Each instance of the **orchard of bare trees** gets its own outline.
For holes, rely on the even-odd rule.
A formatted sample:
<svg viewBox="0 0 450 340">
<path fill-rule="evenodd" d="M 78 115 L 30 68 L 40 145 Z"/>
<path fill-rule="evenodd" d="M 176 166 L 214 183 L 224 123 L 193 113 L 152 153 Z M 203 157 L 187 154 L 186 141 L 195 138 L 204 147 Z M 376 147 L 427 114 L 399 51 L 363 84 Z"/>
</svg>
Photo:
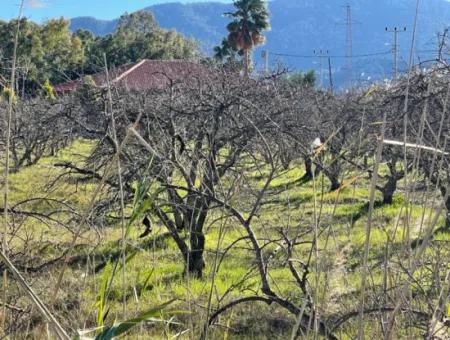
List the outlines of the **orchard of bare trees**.
<svg viewBox="0 0 450 340">
<path fill-rule="evenodd" d="M 31 99 L 13 104 L 10 151 L 13 187 L 17 190 L 7 208 L 11 219 L 5 235 L 10 263 L 0 264 L 10 279 L 0 301 L 4 336 L 15 338 L 45 336 L 106 336 L 104 331 L 115 332 L 113 322 L 133 318 L 130 337 L 212 339 L 223 337 L 262 338 L 324 338 L 445 339 L 449 338 L 450 230 L 449 165 L 449 107 L 450 83 L 447 67 L 437 67 L 424 71 L 417 70 L 391 84 L 356 89 L 341 95 L 287 82 L 282 72 L 256 80 L 221 69 L 212 69 L 207 75 L 188 81 L 172 81 L 163 89 L 135 92 L 109 86 L 87 88 L 55 99 Z M 7 104 L 0 103 L 1 131 L 6 131 Z M 7 138 L 2 132 L 0 148 L 4 153 Z M 44 312 L 32 297 L 41 296 Z M 139 314 L 153 308 L 153 314 Z M 145 217 L 148 230 L 140 223 Z"/>
</svg>

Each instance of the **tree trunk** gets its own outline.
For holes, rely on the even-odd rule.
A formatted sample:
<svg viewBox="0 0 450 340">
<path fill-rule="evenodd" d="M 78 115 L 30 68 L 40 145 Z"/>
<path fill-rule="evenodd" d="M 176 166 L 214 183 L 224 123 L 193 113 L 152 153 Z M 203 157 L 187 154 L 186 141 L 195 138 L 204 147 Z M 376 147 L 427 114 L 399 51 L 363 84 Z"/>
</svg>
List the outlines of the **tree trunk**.
<svg viewBox="0 0 450 340">
<path fill-rule="evenodd" d="M 450 197 L 447 199 L 445 203 L 446 211 L 446 216 L 444 229 L 447 233 L 448 232 L 450 231 Z"/>
<path fill-rule="evenodd" d="M 305 168 L 305 173 L 304 178 L 313 178 L 312 165 L 312 161 L 310 157 L 311 156 L 304 156 Z"/>
<path fill-rule="evenodd" d="M 245 49 L 244 52 L 244 74 L 246 78 L 248 78 L 251 72 L 252 68 L 252 60 L 251 53 L 252 53 L 251 49 Z"/>
<path fill-rule="evenodd" d="M 341 172 L 341 168 L 337 160 L 335 160 L 329 165 L 330 166 L 325 168 L 325 167 L 321 169 L 325 175 L 330 181 L 331 183 L 330 187 L 330 191 L 334 191 L 340 188 L 341 184 L 339 180 L 339 177 Z"/>
<path fill-rule="evenodd" d="M 330 176 L 328 176 L 331 182 L 330 191 L 334 191 L 340 188 L 341 185 L 339 180 L 338 177 L 333 174 Z"/>
<path fill-rule="evenodd" d="M 390 176 L 387 182 L 384 186 L 381 191 L 383 196 L 383 204 L 392 204 L 393 200 L 393 194 L 395 193 L 397 186 L 397 180 L 396 176 Z"/>
<path fill-rule="evenodd" d="M 188 225 L 190 249 L 188 258 L 186 259 L 185 273 L 193 274 L 196 278 L 201 278 L 205 264 L 204 257 L 205 237 L 203 231 L 204 224 L 209 210 L 210 201 L 207 199 L 200 199 L 192 194 L 192 200 L 187 199 L 194 208 L 188 210 L 186 217 L 192 223 L 186 222 Z"/>
<path fill-rule="evenodd" d="M 187 271 L 192 274 L 197 278 L 201 278 L 204 267 L 205 269 L 205 264 L 203 256 L 204 252 L 205 238 L 202 233 L 198 233 L 193 231 L 190 236 L 191 249 L 187 263 Z"/>
</svg>

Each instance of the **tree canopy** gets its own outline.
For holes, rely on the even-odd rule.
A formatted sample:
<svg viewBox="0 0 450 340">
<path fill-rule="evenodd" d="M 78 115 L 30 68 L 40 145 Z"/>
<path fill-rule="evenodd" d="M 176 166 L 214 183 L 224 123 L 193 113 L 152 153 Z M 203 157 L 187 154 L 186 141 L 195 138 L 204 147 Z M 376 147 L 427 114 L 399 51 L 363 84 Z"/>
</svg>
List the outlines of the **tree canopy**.
<svg viewBox="0 0 450 340">
<path fill-rule="evenodd" d="M 193 40 L 186 38 L 174 30 L 166 30 L 159 27 L 152 13 L 144 11 L 139 11 L 134 13 L 121 16 L 117 27 L 114 33 L 101 38 L 97 38 L 93 41 L 88 58 L 88 64 L 92 66 L 102 66 L 103 62 L 103 54 L 106 53 L 110 65 L 116 66 L 136 61 L 142 59 L 186 59 L 191 60 L 197 58 L 199 54 L 198 44 Z"/>
<path fill-rule="evenodd" d="M 88 30 L 78 30 L 72 33 L 69 29 L 70 22 L 63 18 L 49 20 L 41 25 L 35 23 L 25 18 L 21 19 L 18 44 L 16 89 L 19 94 L 36 93 L 47 82 L 54 84 L 97 72 L 104 67 L 103 54 L 106 54 L 109 65 L 114 66 L 135 62 L 142 59 L 184 59 L 193 60 L 199 56 L 199 50 L 197 42 L 187 38 L 173 30 L 161 29 L 152 13 L 144 11 L 140 11 L 130 14 L 125 14 L 120 18 L 116 31 L 104 37 L 96 37 Z M 8 22 L 0 21 L 0 88 L 7 85 L 12 65 L 14 38 L 17 28 L 18 20 L 12 20 Z"/>
<path fill-rule="evenodd" d="M 305 73 L 303 72 L 299 72 L 293 73 L 291 74 L 286 77 L 286 81 L 291 85 L 298 86 L 310 87 L 314 87 L 316 82 L 316 75 L 314 70 L 311 70 Z"/>
<path fill-rule="evenodd" d="M 47 79 L 51 82 L 57 82 L 68 78 L 78 71 L 85 60 L 85 55 L 81 39 L 77 36 L 70 33 L 69 28 L 69 21 L 62 18 L 58 19 L 52 19 L 48 21 L 43 25 L 39 25 L 26 19 L 21 19 L 18 44 L 17 59 L 17 73 L 18 75 L 16 87 L 23 89 L 35 89 Z M 17 29 L 17 20 L 12 20 L 8 22 L 0 22 L 0 77 L 5 80 L 10 76 L 13 54 L 14 36 Z"/>
<path fill-rule="evenodd" d="M 241 52 L 244 56 L 244 71 L 248 74 L 252 68 L 251 53 L 254 47 L 265 42 L 265 38 L 262 32 L 270 29 L 269 14 L 265 0 L 234 0 L 235 12 L 225 13 L 225 15 L 233 19 L 227 26 L 227 29 L 229 33 L 227 39 L 228 44 L 224 45 L 222 42 L 222 47 L 231 47 L 232 50 Z"/>
</svg>

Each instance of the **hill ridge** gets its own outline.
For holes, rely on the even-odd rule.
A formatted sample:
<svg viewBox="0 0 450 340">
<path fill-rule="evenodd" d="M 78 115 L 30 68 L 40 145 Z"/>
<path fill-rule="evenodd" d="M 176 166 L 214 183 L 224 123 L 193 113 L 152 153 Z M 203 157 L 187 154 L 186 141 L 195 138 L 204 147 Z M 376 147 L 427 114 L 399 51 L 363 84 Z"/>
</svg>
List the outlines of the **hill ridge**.
<svg viewBox="0 0 450 340">
<path fill-rule="evenodd" d="M 332 55 L 345 55 L 346 30 L 344 25 L 346 12 L 341 3 L 327 0 L 274 0 L 268 3 L 271 14 L 272 31 L 267 32 L 267 43 L 264 47 L 272 53 L 271 64 L 282 63 L 293 69 L 307 70 L 314 69 L 320 74 L 319 59 L 311 57 L 317 49 L 328 49 Z M 383 55 L 354 60 L 354 78 L 383 78 L 390 77 L 392 66 L 392 56 L 388 53 L 391 49 L 392 36 L 385 32 L 385 27 L 407 27 L 407 32 L 399 35 L 399 44 L 400 48 L 399 63 L 400 70 L 404 70 L 411 42 L 411 34 L 415 10 L 415 0 L 352 0 L 351 4 L 355 23 L 353 30 L 353 53 L 357 56 L 375 52 L 387 52 Z M 212 47 L 218 44 L 226 34 L 225 26 L 230 20 L 222 15 L 232 8 L 232 4 L 213 2 L 205 2 L 185 4 L 173 2 L 146 7 L 145 9 L 153 12 L 160 25 L 164 28 L 177 30 L 185 35 L 199 40 L 207 54 L 211 54 Z M 415 56 L 417 61 L 436 57 L 430 51 L 436 48 L 436 34 L 450 22 L 450 2 L 443 0 L 430 0 L 421 4 L 418 23 L 417 48 L 420 52 Z M 112 32 L 118 20 L 107 21 L 84 17 L 72 19 L 71 29 L 84 28 L 89 29 L 96 34 L 102 35 Z M 345 59 L 334 59 L 332 64 L 337 84 L 344 73 Z M 259 51 L 255 51 L 255 59 L 257 66 L 261 66 L 262 62 Z M 298 57 L 277 56 L 276 54 L 290 54 Z M 310 58 L 300 57 L 306 55 Z"/>
</svg>

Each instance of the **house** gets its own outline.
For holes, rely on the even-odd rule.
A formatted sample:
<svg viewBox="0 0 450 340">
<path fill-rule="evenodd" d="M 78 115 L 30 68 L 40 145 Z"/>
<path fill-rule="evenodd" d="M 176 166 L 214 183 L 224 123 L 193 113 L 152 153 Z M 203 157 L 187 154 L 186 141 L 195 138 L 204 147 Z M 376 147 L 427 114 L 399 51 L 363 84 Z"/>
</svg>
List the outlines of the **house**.
<svg viewBox="0 0 450 340">
<path fill-rule="evenodd" d="M 208 78 L 212 73 L 211 69 L 207 66 L 186 61 L 178 60 L 151 60 L 145 59 L 136 63 L 121 66 L 110 70 L 109 73 L 110 85 L 117 87 L 121 87 L 133 91 L 141 91 L 164 88 L 172 82 L 189 80 L 193 81 L 204 80 Z M 60 94 L 66 94 L 78 89 L 86 82 L 85 77 L 75 80 L 60 84 L 55 86 L 56 93 Z M 90 76 L 94 84 L 99 87 L 107 87 L 107 81 L 106 72 L 101 72 Z"/>
</svg>

